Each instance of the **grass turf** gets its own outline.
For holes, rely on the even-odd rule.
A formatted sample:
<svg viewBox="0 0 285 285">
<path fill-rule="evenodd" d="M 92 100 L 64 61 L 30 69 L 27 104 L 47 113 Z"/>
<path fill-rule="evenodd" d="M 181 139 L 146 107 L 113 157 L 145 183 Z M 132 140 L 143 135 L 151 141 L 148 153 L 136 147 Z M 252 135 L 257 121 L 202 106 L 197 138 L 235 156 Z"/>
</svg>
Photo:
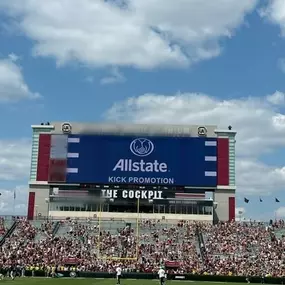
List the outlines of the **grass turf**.
<svg viewBox="0 0 285 285">
<path fill-rule="evenodd" d="M 84 279 L 78 278 L 31 278 L 25 277 L 27 278 L 16 278 L 14 281 L 6 277 L 4 281 L 0 281 L 0 285 L 2 283 L 8 284 L 9 283 L 16 285 L 88 285 L 116 285 L 116 279 L 98 279 L 88 278 Z M 135 280 L 121 279 L 121 285 L 159 285 L 159 280 L 143 280 L 141 279 Z M 178 285 L 178 283 L 185 285 L 189 284 L 194 285 L 205 285 L 213 282 L 208 282 L 186 281 L 170 281 L 170 280 L 166 282 L 166 285 Z M 242 283 L 229 283 L 232 285 L 239 285 Z M 223 284 L 225 283 L 214 282 L 212 283 L 217 284 Z"/>
</svg>

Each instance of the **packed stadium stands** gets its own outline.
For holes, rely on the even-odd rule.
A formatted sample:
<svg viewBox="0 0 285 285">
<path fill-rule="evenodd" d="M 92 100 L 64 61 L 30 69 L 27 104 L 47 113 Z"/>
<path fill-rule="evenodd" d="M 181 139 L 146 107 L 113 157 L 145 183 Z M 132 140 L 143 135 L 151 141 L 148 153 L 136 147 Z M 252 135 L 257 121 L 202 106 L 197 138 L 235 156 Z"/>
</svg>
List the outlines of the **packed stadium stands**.
<svg viewBox="0 0 285 285">
<path fill-rule="evenodd" d="M 169 272 L 212 275 L 253 276 L 271 276 L 280 277 L 285 275 L 284 259 L 285 255 L 285 229 L 284 220 L 271 224 L 248 222 L 240 222 L 222 223 L 214 225 L 198 222 L 179 221 L 173 225 L 164 221 L 141 220 L 138 224 L 135 219 L 131 221 L 115 220 L 101 221 L 89 219 L 85 220 L 39 221 L 28 221 L 24 218 L 19 218 L 12 222 L 1 219 L 0 228 L 5 230 L 2 236 L 0 251 L 0 263 L 2 268 L 7 268 L 13 264 L 34 270 L 42 269 L 47 270 L 55 266 L 62 270 L 113 272 L 118 264 L 122 265 L 124 271 L 131 272 L 156 272 L 161 264 L 165 264 Z"/>
</svg>

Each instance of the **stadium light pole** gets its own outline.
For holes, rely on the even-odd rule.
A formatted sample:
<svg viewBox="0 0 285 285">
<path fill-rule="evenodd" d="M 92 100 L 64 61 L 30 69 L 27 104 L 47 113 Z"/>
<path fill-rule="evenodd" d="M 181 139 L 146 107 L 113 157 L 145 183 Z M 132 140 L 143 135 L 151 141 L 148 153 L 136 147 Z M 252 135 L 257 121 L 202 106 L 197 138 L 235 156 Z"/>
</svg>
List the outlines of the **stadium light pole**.
<svg viewBox="0 0 285 285">
<path fill-rule="evenodd" d="M 45 199 L 45 201 L 47 204 L 47 220 L 49 220 L 50 205 L 50 197 L 49 197 Z"/>
<path fill-rule="evenodd" d="M 139 217 L 140 204 L 140 200 L 138 197 L 137 199 L 137 216 Z"/>
</svg>

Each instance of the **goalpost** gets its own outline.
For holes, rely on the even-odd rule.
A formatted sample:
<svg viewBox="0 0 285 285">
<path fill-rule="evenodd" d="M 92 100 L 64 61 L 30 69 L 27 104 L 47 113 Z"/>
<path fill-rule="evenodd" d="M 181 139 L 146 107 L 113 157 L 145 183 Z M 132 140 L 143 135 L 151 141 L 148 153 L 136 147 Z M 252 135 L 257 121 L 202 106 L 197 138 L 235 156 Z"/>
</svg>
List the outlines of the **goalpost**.
<svg viewBox="0 0 285 285">
<path fill-rule="evenodd" d="M 110 256 L 105 256 L 102 254 L 101 247 L 102 249 L 100 233 L 102 229 L 103 231 L 102 224 L 102 217 L 103 207 L 101 199 L 100 201 L 99 209 L 98 224 L 98 232 L 97 251 L 97 258 L 103 260 L 107 260 L 126 261 L 136 261 L 138 260 L 139 252 L 139 248 L 140 236 L 139 238 L 140 230 L 139 231 L 140 223 L 140 199 L 137 199 L 137 205 L 136 226 L 136 233 L 135 237 L 136 243 L 136 248 L 135 255 L 132 257 L 122 257 L 116 256 L 118 257 Z"/>
</svg>

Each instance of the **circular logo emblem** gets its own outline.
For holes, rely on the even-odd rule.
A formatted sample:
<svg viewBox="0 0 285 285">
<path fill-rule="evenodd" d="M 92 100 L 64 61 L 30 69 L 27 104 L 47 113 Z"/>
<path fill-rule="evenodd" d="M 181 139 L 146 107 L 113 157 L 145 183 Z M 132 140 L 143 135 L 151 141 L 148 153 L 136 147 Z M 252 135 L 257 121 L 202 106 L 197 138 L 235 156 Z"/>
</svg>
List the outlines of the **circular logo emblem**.
<svg viewBox="0 0 285 285">
<path fill-rule="evenodd" d="M 207 131 L 206 127 L 198 127 L 198 136 L 207 136 Z"/>
<path fill-rule="evenodd" d="M 62 132 L 65 133 L 71 133 L 72 128 L 71 124 L 67 123 L 63 123 L 61 127 L 62 128 Z"/>
<path fill-rule="evenodd" d="M 130 149 L 133 154 L 137 156 L 144 157 L 149 155 L 153 152 L 154 148 L 154 144 L 148 139 L 144 138 L 139 138 L 134 140 L 133 140 L 130 145 Z"/>
</svg>

